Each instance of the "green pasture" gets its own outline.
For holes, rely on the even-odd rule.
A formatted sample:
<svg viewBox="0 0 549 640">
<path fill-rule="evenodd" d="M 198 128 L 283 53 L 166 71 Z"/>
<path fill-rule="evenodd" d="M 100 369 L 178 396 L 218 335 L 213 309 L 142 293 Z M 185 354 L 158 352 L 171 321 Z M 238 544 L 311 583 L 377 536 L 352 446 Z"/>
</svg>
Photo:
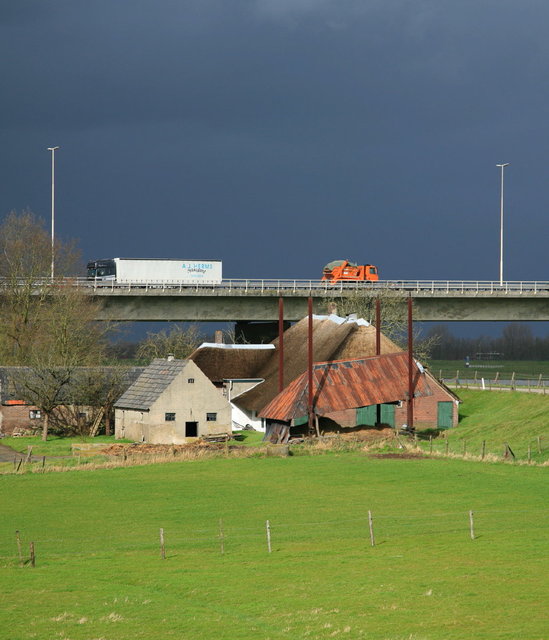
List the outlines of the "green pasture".
<svg viewBox="0 0 549 640">
<path fill-rule="evenodd" d="M 40 435 L 35 436 L 13 437 L 7 437 L 0 439 L 0 443 L 10 447 L 16 451 L 23 453 L 27 453 L 30 447 L 32 447 L 32 456 L 68 456 L 72 455 L 72 444 L 92 443 L 97 444 L 101 443 L 110 444 L 117 442 L 131 442 L 127 439 L 115 440 L 114 436 L 103 436 L 103 435 L 92 437 L 77 436 L 73 437 L 65 437 L 57 435 L 49 435 L 47 441 L 43 441 Z"/>
<path fill-rule="evenodd" d="M 459 409 L 459 426 L 443 432 L 433 439 L 433 452 L 461 454 L 465 448 L 466 453 L 480 455 L 482 451 L 482 443 L 485 442 L 485 452 L 501 456 L 506 443 L 510 446 L 518 460 L 526 461 L 529 447 L 532 461 L 540 463 L 549 459 L 549 395 L 512 391 L 485 391 L 456 389 L 461 401 Z M 418 442 L 426 452 L 431 446 L 425 439 Z"/>
<path fill-rule="evenodd" d="M 548 541 L 547 467 L 488 464 L 451 459 L 388 458 L 357 452 L 338 455 L 206 460 L 104 470 L 0 476 L 0 562 L 2 581 L 0 628 L 9 640 L 112 640 L 204 638 L 212 639 L 357 638 L 388 640 L 418 640 L 476 638 L 547 638 L 547 545 Z M 30 541 L 35 542 L 36 566 L 20 566 L 15 531 L 19 530 L 24 563 L 28 560 Z M 166 559 L 160 557 L 159 528 L 165 531 Z M 375 546 L 370 545 L 368 510 L 372 510 Z M 272 554 L 267 549 L 266 520 L 271 524 Z M 474 540 L 470 537 L 469 510 L 473 510 Z"/>
</svg>

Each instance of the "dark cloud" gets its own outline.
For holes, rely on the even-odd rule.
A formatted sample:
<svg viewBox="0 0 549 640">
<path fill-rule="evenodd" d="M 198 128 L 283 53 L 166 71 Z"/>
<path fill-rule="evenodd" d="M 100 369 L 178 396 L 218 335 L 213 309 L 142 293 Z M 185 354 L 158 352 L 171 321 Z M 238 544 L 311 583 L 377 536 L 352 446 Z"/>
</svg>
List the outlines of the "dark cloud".
<svg viewBox="0 0 549 640">
<path fill-rule="evenodd" d="M 546 33 L 549 5 L 542 1 L 488 0 L 401 0 L 393 2 L 354 0 L 173 0 L 67 1 L 3 3 L 0 9 L 0 38 L 3 92 L 0 120 L 3 141 L 1 202 L 3 211 L 28 206 L 46 218 L 49 214 L 49 155 L 45 147 L 58 144 L 57 215 L 59 234 L 79 238 L 86 258 L 122 255 L 223 258 L 226 276 L 316 277 L 327 260 L 342 257 L 377 263 L 385 277 L 490 279 L 498 276 L 499 174 L 494 164 L 509 161 L 506 230 L 506 272 L 510 279 L 546 279 L 546 208 L 544 150 L 549 92 L 545 78 L 549 54 Z"/>
</svg>

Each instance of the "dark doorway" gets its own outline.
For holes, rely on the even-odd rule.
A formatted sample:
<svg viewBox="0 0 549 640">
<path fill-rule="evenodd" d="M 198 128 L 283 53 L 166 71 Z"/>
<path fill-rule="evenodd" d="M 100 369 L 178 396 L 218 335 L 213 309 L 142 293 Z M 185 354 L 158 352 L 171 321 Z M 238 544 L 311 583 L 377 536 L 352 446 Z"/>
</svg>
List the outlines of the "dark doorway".
<svg viewBox="0 0 549 640">
<path fill-rule="evenodd" d="M 198 435 L 198 422 L 185 422 L 185 437 L 197 437 Z"/>
</svg>

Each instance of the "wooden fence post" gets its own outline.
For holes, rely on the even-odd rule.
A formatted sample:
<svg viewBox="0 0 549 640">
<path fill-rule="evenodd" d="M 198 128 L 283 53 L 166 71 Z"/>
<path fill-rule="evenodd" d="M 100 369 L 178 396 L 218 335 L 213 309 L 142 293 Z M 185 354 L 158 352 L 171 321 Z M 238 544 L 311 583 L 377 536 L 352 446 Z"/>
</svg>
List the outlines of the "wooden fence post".
<svg viewBox="0 0 549 640">
<path fill-rule="evenodd" d="M 470 529 L 470 536 L 473 541 L 475 538 L 474 528 L 473 511 L 471 510 L 469 511 Z"/>
<path fill-rule="evenodd" d="M 266 522 L 266 528 L 267 542 L 268 552 L 270 553 L 272 552 L 271 541 L 271 533 L 270 522 L 268 519 Z"/>
<path fill-rule="evenodd" d="M 374 547 L 375 545 L 375 540 L 373 528 L 373 519 L 371 511 L 369 509 L 368 513 L 368 517 L 369 527 L 371 546 Z"/>
<path fill-rule="evenodd" d="M 23 561 L 21 544 L 20 533 L 18 529 L 15 533 L 16 533 L 16 539 L 18 551 L 19 561 L 21 566 L 23 565 Z"/>
<path fill-rule="evenodd" d="M 221 517 L 219 520 L 219 533 L 220 543 L 221 553 L 223 556 L 225 552 L 224 537 L 224 529 L 223 520 Z"/>
<path fill-rule="evenodd" d="M 446 455 L 448 455 L 449 451 L 449 439 L 447 435 L 446 439 L 445 452 Z"/>
<path fill-rule="evenodd" d="M 30 542 L 30 562 L 32 567 L 35 567 L 35 551 L 34 542 Z"/>
<path fill-rule="evenodd" d="M 481 459 L 484 460 L 485 456 L 486 446 L 486 442 L 484 439 L 482 442 L 482 448 Z"/>
<path fill-rule="evenodd" d="M 432 454 L 433 450 L 433 448 L 432 435 L 429 436 L 430 450 L 430 454 Z"/>
<path fill-rule="evenodd" d="M 542 454 L 541 437 L 541 436 L 537 436 L 538 453 Z"/>
<path fill-rule="evenodd" d="M 528 445 L 528 449 L 527 458 L 528 463 L 532 462 L 531 461 L 531 444 L 529 441 Z"/>
<path fill-rule="evenodd" d="M 161 558 L 164 559 L 166 558 L 165 547 L 164 533 L 164 529 L 160 527 L 160 546 Z"/>
</svg>

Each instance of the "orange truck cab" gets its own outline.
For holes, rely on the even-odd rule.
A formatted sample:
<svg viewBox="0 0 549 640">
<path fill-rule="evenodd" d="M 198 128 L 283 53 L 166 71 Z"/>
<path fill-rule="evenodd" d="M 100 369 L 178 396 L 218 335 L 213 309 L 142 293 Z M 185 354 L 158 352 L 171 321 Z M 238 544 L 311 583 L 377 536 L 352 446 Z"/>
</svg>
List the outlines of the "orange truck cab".
<svg viewBox="0 0 549 640">
<path fill-rule="evenodd" d="M 364 265 L 360 265 L 344 260 L 336 260 L 329 263 L 324 267 L 322 280 L 326 280 L 333 284 L 341 281 L 377 281 L 379 278 L 377 267 L 369 264 Z"/>
</svg>

